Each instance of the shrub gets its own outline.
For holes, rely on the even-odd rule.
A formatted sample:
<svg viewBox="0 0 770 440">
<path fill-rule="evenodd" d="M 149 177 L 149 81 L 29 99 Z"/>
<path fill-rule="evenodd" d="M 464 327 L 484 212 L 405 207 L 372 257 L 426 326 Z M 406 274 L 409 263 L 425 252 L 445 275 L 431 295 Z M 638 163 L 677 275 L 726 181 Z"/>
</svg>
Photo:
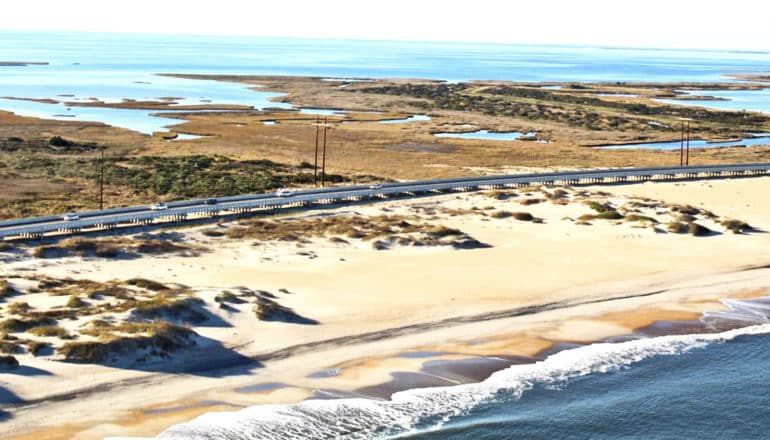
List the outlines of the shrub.
<svg viewBox="0 0 770 440">
<path fill-rule="evenodd" d="M 0 341 L 0 353 L 7 354 L 14 354 L 18 352 L 19 352 L 19 347 L 16 343 L 9 340 L 4 340 Z"/>
<path fill-rule="evenodd" d="M 450 236 L 454 236 L 463 235 L 463 232 L 457 229 L 445 227 L 446 226 L 437 226 L 427 231 L 427 234 L 435 238 L 441 238 Z"/>
<path fill-rule="evenodd" d="M 207 229 L 202 231 L 202 235 L 209 237 L 221 237 L 225 235 L 226 234 L 222 231 L 215 229 Z"/>
<path fill-rule="evenodd" d="M 535 219 L 530 213 L 524 212 L 514 212 L 512 214 L 515 219 L 521 221 L 532 221 Z"/>
<path fill-rule="evenodd" d="M 688 225 L 684 223 L 680 222 L 671 222 L 667 224 L 667 229 L 669 232 L 676 233 L 684 233 L 688 232 Z"/>
<path fill-rule="evenodd" d="M 696 223 L 690 223 L 688 226 L 688 231 L 691 235 L 696 236 L 706 236 L 710 235 L 714 232 L 706 227 Z"/>
<path fill-rule="evenodd" d="M 30 306 L 25 302 L 16 302 L 9 304 L 6 311 L 10 314 L 22 315 L 30 310 Z"/>
<path fill-rule="evenodd" d="M 545 200 L 538 198 L 532 198 L 528 199 L 524 199 L 519 202 L 521 205 L 525 205 L 525 206 L 537 204 L 541 203 Z"/>
<path fill-rule="evenodd" d="M 50 318 L 44 317 L 39 318 L 22 319 L 14 318 L 10 318 L 0 321 L 0 331 L 9 332 L 24 332 L 31 328 L 46 325 L 51 325 L 54 323 Z"/>
<path fill-rule="evenodd" d="M 721 222 L 722 226 L 736 234 L 752 230 L 753 229 L 750 225 L 745 222 L 739 220 L 733 219 L 728 219 Z"/>
<path fill-rule="evenodd" d="M 489 191 L 484 193 L 485 196 L 496 200 L 503 200 L 507 198 L 507 196 L 504 192 L 497 190 L 493 190 L 495 191 Z"/>
<path fill-rule="evenodd" d="M 191 346 L 195 344 L 194 336 L 197 334 L 189 328 L 163 322 L 147 324 L 144 328 L 149 334 L 141 336 L 117 337 L 104 341 L 69 342 L 57 348 L 56 352 L 62 356 L 65 361 L 72 362 L 91 363 L 106 362 L 124 355 L 146 350 L 158 352 L 162 356 L 167 356 L 170 351 Z"/>
<path fill-rule="evenodd" d="M 53 326 L 47 326 L 33 327 L 26 332 L 34 335 L 44 337 L 57 337 L 63 339 L 70 339 L 71 335 L 63 328 L 59 326 L 51 325 Z"/>
<path fill-rule="evenodd" d="M 586 204 L 592 209 L 598 213 L 603 213 L 607 212 L 616 211 L 616 209 L 609 204 L 607 203 L 603 204 L 595 201 L 587 201 Z"/>
<path fill-rule="evenodd" d="M 14 292 L 13 290 L 5 279 L 0 279 L 0 298 L 4 298 L 13 294 Z"/>
<path fill-rule="evenodd" d="M 157 320 L 171 318 L 184 322 L 199 323 L 207 320 L 207 315 L 199 309 L 205 303 L 199 298 L 189 297 L 176 299 L 172 299 L 162 297 L 147 301 L 143 301 L 135 304 L 135 308 L 130 313 L 130 319 Z"/>
<path fill-rule="evenodd" d="M 655 219 L 651 217 L 642 215 L 634 214 L 630 214 L 632 215 L 626 215 L 624 218 L 625 221 L 634 222 L 647 222 L 652 223 L 654 224 L 659 222 Z"/>
<path fill-rule="evenodd" d="M 278 321 L 302 324 L 318 324 L 317 321 L 303 317 L 299 315 L 291 309 L 281 305 L 274 301 L 264 298 L 258 298 L 258 302 L 252 309 L 259 320 L 272 321 Z"/>
<path fill-rule="evenodd" d="M 569 192 L 563 189 L 556 189 L 551 195 L 552 199 L 553 198 L 559 199 L 567 197 L 569 194 Z"/>
<path fill-rule="evenodd" d="M 14 356 L 8 355 L 1 355 L 0 358 L 0 369 L 14 369 L 18 367 L 19 363 Z"/>
<path fill-rule="evenodd" d="M 52 136 L 48 141 L 48 144 L 55 147 L 68 147 L 73 145 L 73 143 L 61 137 L 62 136 L 54 135 L 56 136 Z"/>
<path fill-rule="evenodd" d="M 163 284 L 155 281 L 142 278 L 132 278 L 125 281 L 126 284 L 131 285 L 148 290 L 153 291 L 169 290 L 169 288 Z"/>
<path fill-rule="evenodd" d="M 497 211 L 490 214 L 488 215 L 491 217 L 497 219 L 502 219 L 511 217 L 513 215 L 511 212 L 502 210 L 504 211 Z"/>
<path fill-rule="evenodd" d="M 66 304 L 66 307 L 73 308 L 79 308 L 89 306 L 87 305 L 89 304 L 82 300 L 79 296 L 75 295 L 71 295 L 68 300 Z"/>
<path fill-rule="evenodd" d="M 50 347 L 50 344 L 44 342 L 38 341 L 28 341 L 26 344 L 27 351 L 32 355 L 37 356 L 42 350 Z"/>
<path fill-rule="evenodd" d="M 695 215 L 699 214 L 702 211 L 698 208 L 694 207 L 690 205 L 685 205 L 671 204 L 673 205 L 668 205 L 669 209 L 673 212 L 678 212 L 682 214 Z"/>
<path fill-rule="evenodd" d="M 213 301 L 220 303 L 225 303 L 240 304 L 245 302 L 244 300 L 236 295 L 229 291 L 223 291 L 215 297 Z"/>
</svg>

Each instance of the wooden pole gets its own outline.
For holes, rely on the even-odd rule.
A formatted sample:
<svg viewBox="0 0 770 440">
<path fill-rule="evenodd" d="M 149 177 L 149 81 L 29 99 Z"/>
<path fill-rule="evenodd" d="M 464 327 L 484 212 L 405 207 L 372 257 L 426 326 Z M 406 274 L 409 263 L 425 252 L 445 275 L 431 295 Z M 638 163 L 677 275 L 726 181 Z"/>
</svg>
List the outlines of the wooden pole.
<svg viewBox="0 0 770 440">
<path fill-rule="evenodd" d="M 686 158 L 685 163 L 688 167 L 689 165 L 689 155 L 690 135 L 690 121 L 687 121 L 687 127 L 686 148 Z"/>
<path fill-rule="evenodd" d="M 323 187 L 325 183 L 325 166 L 326 160 L 327 138 L 327 120 L 326 116 L 324 120 L 323 141 L 323 146 L 322 165 L 321 186 Z"/>
<path fill-rule="evenodd" d="M 682 120 L 681 123 L 681 132 L 680 153 L 680 166 L 683 166 L 684 162 L 683 158 L 684 150 L 684 120 Z"/>
<path fill-rule="evenodd" d="M 99 209 L 102 210 L 103 208 L 103 200 L 104 178 L 104 147 L 102 144 L 101 149 L 100 171 L 100 175 L 99 198 Z"/>
<path fill-rule="evenodd" d="M 317 116 L 316 127 L 315 140 L 315 144 L 314 167 L 314 186 L 317 186 L 317 182 L 318 160 L 319 136 L 320 122 L 320 116 Z"/>
</svg>

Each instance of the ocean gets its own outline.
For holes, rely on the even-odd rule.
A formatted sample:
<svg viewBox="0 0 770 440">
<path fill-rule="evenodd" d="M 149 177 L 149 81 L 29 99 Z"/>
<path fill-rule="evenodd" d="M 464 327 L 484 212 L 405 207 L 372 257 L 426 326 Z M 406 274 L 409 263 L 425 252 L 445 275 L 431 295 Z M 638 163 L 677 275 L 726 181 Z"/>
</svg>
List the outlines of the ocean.
<svg viewBox="0 0 770 440">
<path fill-rule="evenodd" d="M 729 75 L 766 72 L 770 64 L 770 52 L 758 52 L 621 48 L 609 47 L 337 40 L 211 36 L 11 31 L 0 31 L 0 61 L 32 61 L 50 63 L 46 65 L 0 66 L 0 108 L 21 115 L 63 120 L 96 121 L 148 134 L 165 130 L 179 122 L 156 111 L 83 107 L 3 98 L 53 99 L 58 101 L 87 102 L 94 98 L 113 103 L 122 99 L 155 100 L 166 97 L 178 98 L 179 104 L 241 104 L 257 108 L 290 106 L 269 100 L 281 94 L 249 90 L 243 84 L 162 77 L 158 73 L 285 75 L 320 76 L 330 78 L 425 78 L 454 82 L 472 80 L 556 81 L 560 82 L 627 81 L 693 82 L 736 81 Z M 708 101 L 704 103 L 717 108 L 742 109 L 770 112 L 770 93 L 758 92 L 724 92 L 734 101 Z"/>
<path fill-rule="evenodd" d="M 166 439 L 442 439 L 463 440 L 498 439 L 679 439 L 766 439 L 770 418 L 770 324 L 757 324 L 722 332 L 651 337 L 611 343 L 598 343 L 561 351 L 537 363 L 513 366 L 495 373 L 481 383 L 410 390 L 394 394 L 390 400 L 353 399 L 311 400 L 295 405 L 262 405 L 235 412 L 208 413 L 190 422 L 169 428 L 158 437 Z M 764 314 L 756 320 L 768 322 Z"/>
<path fill-rule="evenodd" d="M 731 312 L 704 316 L 703 334 L 640 336 L 628 340 L 598 343 L 560 351 L 536 363 L 516 365 L 497 372 L 480 383 L 402 391 L 385 400 L 357 398 L 349 399 L 310 400 L 294 405 L 263 405 L 232 412 L 210 413 L 162 432 L 160 438 L 211 439 L 341 438 L 346 439 L 556 439 L 677 438 L 749 439 L 770 437 L 770 330 L 767 301 L 730 302 Z M 178 73 L 310 75 L 337 78 L 411 77 L 458 81 L 473 79 L 585 82 L 600 81 L 732 81 L 731 74 L 765 72 L 770 64 L 770 53 L 556 46 L 357 41 L 148 35 L 12 32 L 0 31 L 0 61 L 41 61 L 49 65 L 0 66 L 0 97 L 79 100 L 102 100 L 178 98 L 181 103 L 245 104 L 258 108 L 282 106 L 269 100 L 279 94 L 249 90 L 240 84 L 161 77 L 156 73 Z M 144 110 L 96 109 L 0 98 L 0 109 L 31 116 L 104 122 L 144 133 L 165 129 L 177 122 Z M 741 99 L 761 98 L 760 109 L 769 109 L 766 90 L 753 95 L 739 94 Z M 743 327 L 720 331 L 719 322 L 740 323 Z"/>
</svg>

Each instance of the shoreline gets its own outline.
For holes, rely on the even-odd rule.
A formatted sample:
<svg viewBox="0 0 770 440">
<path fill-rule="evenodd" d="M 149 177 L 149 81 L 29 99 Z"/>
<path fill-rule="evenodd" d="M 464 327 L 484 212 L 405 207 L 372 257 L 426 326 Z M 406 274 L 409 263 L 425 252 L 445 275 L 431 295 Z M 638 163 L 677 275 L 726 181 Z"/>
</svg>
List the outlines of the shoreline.
<svg viewBox="0 0 770 440">
<path fill-rule="evenodd" d="M 44 279 L 87 279 L 100 284 L 137 276 L 171 285 L 185 284 L 210 314 L 228 325 L 194 325 L 204 347 L 217 347 L 203 358 L 198 350 L 172 352 L 171 360 L 138 368 L 129 364 L 73 364 L 26 354 L 18 358 L 27 371 L 49 372 L 30 376 L 0 373 L 3 388 L 29 404 L 6 405 L 5 435 L 34 439 L 36 428 L 65 437 L 86 439 L 125 435 L 155 435 L 167 427 L 209 411 L 273 403 L 286 404 L 313 397 L 336 397 L 369 394 L 377 398 L 406 387 L 435 385 L 431 375 L 462 383 L 505 366 L 505 362 L 495 365 L 478 358 L 500 357 L 509 361 L 541 357 L 564 348 L 606 340 L 621 340 L 636 331 L 671 333 L 671 326 L 654 321 L 672 321 L 684 331 L 700 313 L 725 310 L 722 298 L 766 296 L 770 285 L 769 208 L 761 199 L 770 185 L 770 177 L 681 183 L 661 182 L 609 187 L 560 188 L 559 199 L 554 188 L 522 188 L 517 190 L 438 195 L 418 200 L 394 200 L 375 205 L 335 208 L 319 216 L 309 215 L 171 230 L 165 235 L 198 252 L 119 259 L 86 257 L 22 258 L 5 262 L 0 274 L 22 291 L 10 301 L 26 301 L 38 311 L 66 302 L 68 297 L 28 291 L 28 274 Z M 242 286 L 271 293 L 280 305 L 318 324 L 257 320 L 250 302 L 222 309 L 213 298 L 225 289 L 235 292 Z M 459 251 L 443 242 L 397 245 L 427 238 L 396 233 L 402 218 L 416 231 L 458 231 L 490 246 Z M 705 238 L 664 231 L 666 223 L 694 200 L 704 204 L 687 208 L 716 233 Z M 346 229 L 384 221 L 392 246 L 378 251 L 367 241 L 344 236 Z M 332 225 L 347 244 L 322 233 L 284 241 L 249 227 L 275 221 L 286 233 Z M 599 206 L 612 207 L 640 219 L 650 215 L 658 223 L 603 219 L 594 214 Z M 735 234 L 721 226 L 723 218 L 739 218 L 755 227 L 751 232 Z M 91 317 L 59 323 L 83 341 L 87 336 L 77 333 Z M 542 222 L 516 220 L 511 213 L 525 210 Z M 213 361 L 229 362 L 230 366 L 207 372 Z M 62 430 L 74 419 L 83 425 Z M 220 231 L 220 237 L 204 235 L 205 231 Z M 99 304 L 109 304 L 104 299 L 84 299 Z"/>
<path fill-rule="evenodd" d="M 714 334 L 755 325 L 728 325 L 715 329 L 697 320 L 699 313 L 694 311 L 670 311 L 652 315 L 646 309 L 635 309 L 633 313 L 623 317 L 634 325 L 647 324 L 631 329 L 629 333 L 613 335 L 591 341 L 553 340 L 546 346 L 536 347 L 520 339 L 503 336 L 490 339 L 476 345 L 466 345 L 476 349 L 451 352 L 430 352 L 437 346 L 424 346 L 385 356 L 374 356 L 356 359 L 333 368 L 340 370 L 326 379 L 341 376 L 342 381 L 349 382 L 345 376 L 357 376 L 356 370 L 368 370 L 387 375 L 390 380 L 356 388 L 328 386 L 304 390 L 284 383 L 272 382 L 244 385 L 234 392 L 256 398 L 257 404 L 292 404 L 315 399 L 363 398 L 388 401 L 393 393 L 424 388 L 450 386 L 483 382 L 493 374 L 511 366 L 531 364 L 542 361 L 559 352 L 593 344 L 625 342 L 631 340 L 673 335 Z M 253 405 L 225 400 L 187 399 L 136 407 L 122 417 L 107 424 L 57 427 L 10 435 L 9 440 L 53 439 L 64 438 L 95 438 L 125 436 L 154 436 L 171 426 L 188 421 L 198 416 L 215 411 L 237 411 Z M 508 354 L 503 346 L 522 348 L 522 344 L 529 347 L 531 355 Z M 769 292 L 741 292 L 728 298 L 754 299 Z M 619 314 L 611 312 L 595 319 L 599 322 L 617 322 Z M 706 303 L 701 297 L 697 303 L 711 310 L 721 310 L 718 303 L 714 303 L 712 298 Z M 75 392 L 72 397 L 82 397 L 82 392 Z M 660 320 L 661 317 L 680 318 Z"/>
</svg>

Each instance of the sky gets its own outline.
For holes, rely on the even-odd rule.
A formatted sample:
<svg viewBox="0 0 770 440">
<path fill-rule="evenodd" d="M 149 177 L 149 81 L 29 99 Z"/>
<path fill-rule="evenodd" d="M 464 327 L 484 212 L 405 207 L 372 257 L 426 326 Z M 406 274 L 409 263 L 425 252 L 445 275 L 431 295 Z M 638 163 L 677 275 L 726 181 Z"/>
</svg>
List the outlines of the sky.
<svg viewBox="0 0 770 440">
<path fill-rule="evenodd" d="M 565 44 L 634 47 L 722 49 L 770 51 L 770 35 L 768 31 L 769 2 L 757 0 L 702 1 L 680 0 L 535 0 L 521 1 L 465 0 L 406 0 L 372 1 L 334 0 L 318 1 L 296 0 L 215 0 L 211 1 L 181 0 L 18 0 L 4 3 L 0 15 L 0 30 L 67 30 L 111 32 L 197 34 L 392 40 L 489 42 L 531 44 Z"/>
</svg>

